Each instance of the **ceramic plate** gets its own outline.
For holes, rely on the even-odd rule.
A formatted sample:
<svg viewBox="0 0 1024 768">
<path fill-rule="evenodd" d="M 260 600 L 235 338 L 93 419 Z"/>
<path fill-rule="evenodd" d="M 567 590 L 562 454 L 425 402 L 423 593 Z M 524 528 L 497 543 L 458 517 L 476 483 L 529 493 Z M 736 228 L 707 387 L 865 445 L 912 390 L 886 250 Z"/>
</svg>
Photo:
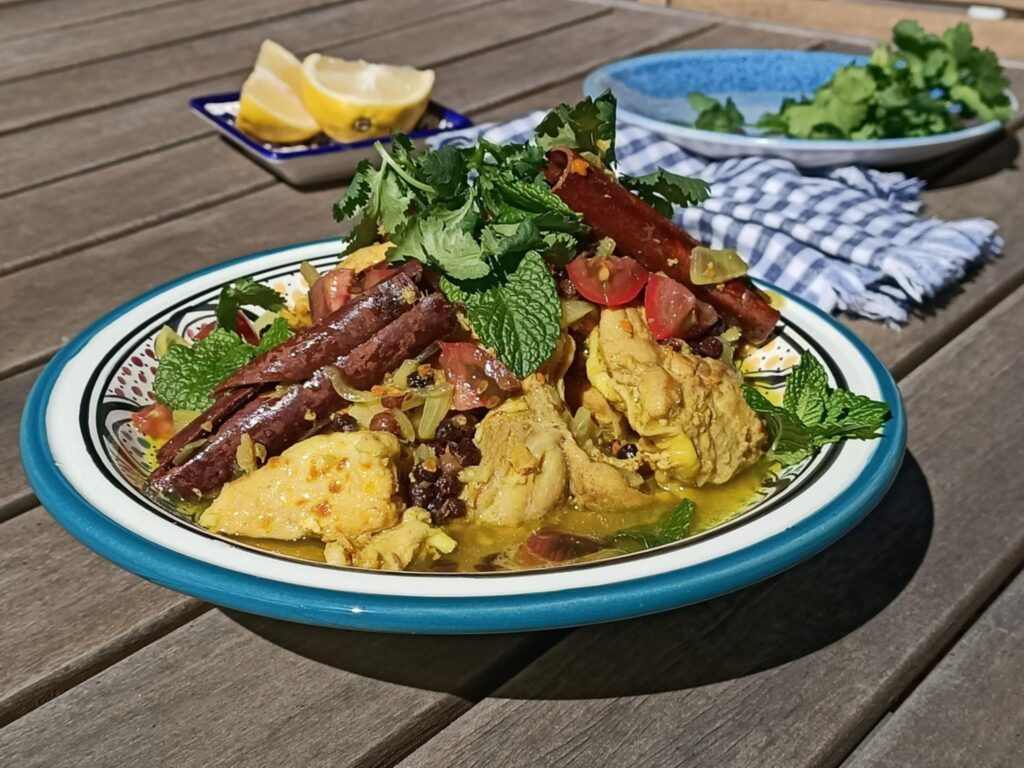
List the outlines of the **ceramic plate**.
<svg viewBox="0 0 1024 768">
<path fill-rule="evenodd" d="M 338 261 L 338 239 L 288 247 L 252 255 L 189 276 L 146 294 L 102 318 L 65 347 L 46 368 L 32 392 L 23 417 L 21 444 L 26 472 L 42 504 L 76 537 L 106 558 L 150 580 L 222 606 L 309 624 L 384 631 L 449 633 L 533 630 L 626 618 L 704 600 L 762 580 L 810 556 L 848 531 L 879 502 L 899 468 L 905 445 L 904 417 L 898 390 L 884 367 L 862 343 L 821 311 L 778 291 L 785 324 L 776 338 L 743 363 L 765 386 L 783 387 L 787 371 L 803 353 L 818 356 L 834 384 L 891 403 L 893 415 L 881 440 L 843 442 L 788 470 L 749 507 L 726 524 L 672 545 L 598 562 L 532 571 L 480 573 L 388 573 L 333 567 L 259 550 L 199 528 L 189 519 L 150 500 L 140 491 L 151 446 L 128 424 L 131 413 L 147 402 L 155 364 L 151 339 L 165 323 L 185 335 L 211 319 L 221 285 L 247 275 L 286 292 L 303 289 L 297 266 L 305 259 L 322 268 Z"/>
<path fill-rule="evenodd" d="M 267 144 L 252 138 L 238 129 L 234 123 L 239 107 L 239 92 L 233 92 L 191 99 L 190 107 L 197 116 L 217 129 L 225 139 L 232 143 L 248 156 L 290 184 L 301 186 L 348 178 L 353 175 L 361 159 L 378 159 L 373 146 L 378 139 L 386 145 L 391 141 L 390 137 L 373 138 L 351 143 L 336 142 L 324 136 L 310 143 L 289 145 Z M 420 148 L 427 138 L 450 131 L 463 129 L 474 125 L 468 117 L 434 102 L 430 102 L 416 129 L 408 133 L 409 138 Z"/>
<path fill-rule="evenodd" d="M 784 158 L 801 167 L 821 167 L 852 164 L 875 166 L 903 165 L 940 156 L 961 149 L 1001 130 L 999 121 L 979 123 L 957 131 L 932 137 L 852 141 L 830 140 L 804 140 L 773 136 L 727 134 L 687 127 L 697 116 L 685 97 L 694 90 L 723 101 L 730 96 L 752 126 L 764 112 L 776 111 L 784 98 L 809 96 L 839 68 L 851 63 L 864 64 L 867 58 L 842 53 L 777 50 L 699 50 L 653 54 L 610 63 L 590 73 L 584 83 L 584 94 L 594 97 L 609 89 L 617 96 L 619 120 L 649 129 L 692 152 L 712 158 L 771 155 Z M 1009 93 L 1014 112 L 1018 107 L 1016 99 Z"/>
</svg>

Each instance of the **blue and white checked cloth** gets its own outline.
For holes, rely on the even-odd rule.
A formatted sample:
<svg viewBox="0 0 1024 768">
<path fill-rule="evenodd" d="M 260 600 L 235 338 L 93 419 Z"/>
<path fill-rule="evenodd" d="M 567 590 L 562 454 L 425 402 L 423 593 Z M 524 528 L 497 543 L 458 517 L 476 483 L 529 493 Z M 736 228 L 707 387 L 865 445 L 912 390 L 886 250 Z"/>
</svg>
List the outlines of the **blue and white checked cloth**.
<svg viewBox="0 0 1024 768">
<path fill-rule="evenodd" d="M 806 176 L 790 162 L 775 158 L 745 157 L 714 161 L 691 154 L 641 127 L 619 125 L 616 152 L 621 172 L 640 176 L 662 167 L 678 174 L 701 177 L 712 185 L 712 197 L 700 207 L 676 210 L 675 221 L 711 248 L 735 248 L 749 263 L 752 274 L 799 295 L 827 312 L 839 310 L 895 324 L 905 322 L 911 309 L 963 278 L 969 266 L 1000 254 L 1003 244 L 994 221 L 976 218 L 949 222 L 918 216 L 923 181 L 900 174 L 848 166 Z M 496 143 L 528 140 L 545 112 L 537 112 L 507 123 L 476 126 L 432 141 L 432 145 L 471 144 L 481 135 Z"/>
</svg>

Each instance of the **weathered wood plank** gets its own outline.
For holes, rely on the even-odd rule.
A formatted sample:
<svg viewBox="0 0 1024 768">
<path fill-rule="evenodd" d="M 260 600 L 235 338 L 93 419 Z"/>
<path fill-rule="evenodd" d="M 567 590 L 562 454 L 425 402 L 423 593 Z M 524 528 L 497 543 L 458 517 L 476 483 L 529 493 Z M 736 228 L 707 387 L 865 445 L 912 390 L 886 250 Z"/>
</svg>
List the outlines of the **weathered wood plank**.
<svg viewBox="0 0 1024 768">
<path fill-rule="evenodd" d="M 41 507 L 0 525 L 5 545 L 0 548 L 0 610 L 4 629 L 0 637 L 0 724 L 8 721 L 152 640 L 197 615 L 202 608 L 199 602 L 137 578 L 89 552 L 62 529 Z"/>
<path fill-rule="evenodd" d="M 356 1 L 293 17 L 275 20 L 220 33 L 214 37 L 184 41 L 170 46 L 130 54 L 108 61 L 97 61 L 67 70 L 0 85 L 0 102 L 8 106 L 0 117 L 0 134 L 82 112 L 100 109 L 187 84 L 251 68 L 261 40 L 269 37 L 292 49 L 304 52 L 344 40 L 356 39 L 367 34 L 406 27 L 414 21 L 483 4 L 488 0 L 437 0 L 428 4 L 417 0 L 390 0 L 385 4 L 367 0 Z"/>
<path fill-rule="evenodd" d="M 43 147 L 35 130 L 17 132 L 0 137 L 0 155 L 6 159 L 0 168 L 0 195 L 106 165 L 211 133 L 211 129 L 190 113 L 186 106 L 190 96 L 238 90 L 245 73 L 240 71 L 235 74 L 196 83 L 94 113 L 75 116 L 44 127 L 48 140 Z M 414 66 L 429 67 L 541 31 L 608 12 L 604 9 L 574 2 L 551 6 L 538 0 L 514 0 L 502 3 L 470 8 L 458 14 L 443 13 L 447 4 L 436 5 L 437 18 L 410 19 L 408 26 L 389 32 L 367 34 L 355 40 L 321 46 L 323 52 L 345 58 L 400 61 Z"/>
<path fill-rule="evenodd" d="M 566 32 L 560 30 L 537 36 L 518 45 L 503 50 L 502 55 L 461 62 L 439 71 L 434 93 L 440 101 L 455 104 L 464 103 L 466 94 L 473 91 L 479 82 L 489 83 L 487 95 L 472 106 L 473 111 L 486 109 L 521 95 L 526 91 L 543 88 L 561 82 L 568 75 L 582 74 L 598 65 L 617 58 L 650 50 L 695 34 L 711 25 L 684 17 L 674 19 L 617 10 L 610 15 L 574 27 Z"/>
<path fill-rule="evenodd" d="M 1024 608 L 1024 577 L 1019 576 L 968 631 L 950 652 L 899 707 L 856 751 L 845 764 L 844 768 L 878 768 L 913 765 L 917 768 L 939 768 L 952 765 L 999 766 L 1009 767 L 1024 764 L 1024 743 L 1019 716 L 1024 710 Z"/>
<path fill-rule="evenodd" d="M 109 59 L 128 53 L 165 45 L 178 41 L 211 36 L 220 31 L 254 24 L 273 18 L 296 15 L 327 6 L 336 5 L 346 0 L 249 0 L 245 4 L 229 0 L 194 0 L 188 2 L 153 8 L 144 14 L 133 14 L 97 20 L 83 24 L 31 34 L 26 34 L 0 42 L 0 81 L 31 76 L 62 69 L 100 59 Z"/>
<path fill-rule="evenodd" d="M 562 766 L 637 765 L 801 766 L 834 764 L 847 754 L 1024 559 L 1024 533 L 1017 521 L 1018 500 L 1024 495 L 1024 476 L 996 469 L 1021 466 L 1024 456 L 1018 426 L 1024 415 L 1024 402 L 1017 395 L 1024 383 L 1024 349 L 1013 341 L 1024 336 L 1024 287 L 913 372 L 902 384 L 910 419 L 910 451 L 894 487 L 877 510 L 841 542 L 806 563 L 763 584 L 708 603 L 657 616 L 576 631 L 401 764 L 410 768 L 444 762 L 467 766 L 556 764 Z"/>
<path fill-rule="evenodd" d="M 277 182 L 271 175 L 216 138 L 211 136 L 82 175 L 0 199 L 0 216 L 13 221 L 0 267 L 0 274 L 59 256 L 86 245 L 99 242 Z M 360 53 L 376 52 L 433 64 L 441 58 L 456 58 L 483 50 L 483 57 L 503 55 L 489 52 L 507 36 L 586 19 L 600 20 L 601 10 L 584 4 L 560 5 L 543 15 L 521 13 L 502 26 L 501 19 L 509 10 L 540 11 L 542 6 L 535 0 L 525 0 L 463 16 L 448 16 L 440 23 L 385 36 L 361 47 Z M 461 93 L 461 104 L 470 105 L 489 96 L 490 87 L 485 79 L 469 84 Z M 76 200 L 74 217 L 67 217 L 67 200 Z"/>
<path fill-rule="evenodd" d="M 96 765 L 163 765 L 171 752 L 175 763 L 184 765 L 231 766 L 242 764 L 283 765 L 382 766 L 392 764 L 465 709 L 513 666 L 552 640 L 546 635 L 429 638 L 325 630 L 212 611 L 0 730 L 0 752 L 20 768 Z"/>
<path fill-rule="evenodd" d="M 0 40 L 50 29 L 69 26 L 97 19 L 143 12 L 177 0 L 134 0 L 129 4 L 121 0 L 37 0 L 33 2 L 21 2 L 16 1 L 0 3 Z"/>
<path fill-rule="evenodd" d="M 0 380 L 0 433 L 5 437 L 0 442 L 0 521 L 24 511 L 32 505 L 33 498 L 22 469 L 18 436 L 20 419 L 23 406 L 33 383 L 38 376 L 40 370 L 34 368 Z"/>
<path fill-rule="evenodd" d="M 6 222 L 4 254 L 0 263 L 0 274 L 67 253 L 242 194 L 278 183 L 272 175 L 217 139 L 209 137 L 104 169 L 92 174 L 74 177 L 0 200 L 0 214 Z"/>
</svg>

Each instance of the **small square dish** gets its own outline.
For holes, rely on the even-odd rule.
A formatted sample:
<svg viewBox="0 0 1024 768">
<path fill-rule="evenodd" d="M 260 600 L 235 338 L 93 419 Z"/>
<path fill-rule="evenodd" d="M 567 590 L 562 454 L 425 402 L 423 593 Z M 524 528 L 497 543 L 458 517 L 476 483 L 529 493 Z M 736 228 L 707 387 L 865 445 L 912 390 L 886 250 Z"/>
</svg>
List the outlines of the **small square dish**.
<svg viewBox="0 0 1024 768">
<path fill-rule="evenodd" d="M 353 143 L 340 143 L 323 136 L 308 143 L 289 145 L 264 143 L 250 137 L 236 127 L 235 120 L 239 106 L 239 92 L 234 92 L 194 98 L 190 102 L 191 110 L 202 119 L 216 128 L 224 138 L 236 145 L 241 151 L 288 183 L 297 187 L 352 177 L 361 159 L 375 157 L 374 145 L 376 137 Z M 464 129 L 473 124 L 469 117 L 431 101 L 417 128 L 407 135 L 420 147 L 426 138 L 445 132 Z M 390 137 L 378 137 L 383 144 L 390 143 Z"/>
</svg>

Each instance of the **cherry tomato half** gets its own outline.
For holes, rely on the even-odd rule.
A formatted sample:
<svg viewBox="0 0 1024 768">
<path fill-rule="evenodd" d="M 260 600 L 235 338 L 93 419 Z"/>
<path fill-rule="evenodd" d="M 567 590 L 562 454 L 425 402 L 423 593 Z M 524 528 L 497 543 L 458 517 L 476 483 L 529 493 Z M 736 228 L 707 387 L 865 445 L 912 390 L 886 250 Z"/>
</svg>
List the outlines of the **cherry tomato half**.
<svg viewBox="0 0 1024 768">
<path fill-rule="evenodd" d="M 248 343 L 254 345 L 259 345 L 259 336 L 253 327 L 252 323 L 248 317 L 242 310 L 238 310 L 236 316 L 236 330 L 242 339 Z M 217 321 L 210 321 L 202 326 L 191 337 L 193 341 L 197 341 L 206 338 L 218 325 Z"/>
<path fill-rule="evenodd" d="M 174 433 L 173 416 L 171 411 L 165 404 L 154 404 L 132 414 L 131 419 L 134 426 L 143 434 L 149 437 L 160 439 L 170 438 Z"/>
<path fill-rule="evenodd" d="M 635 299 L 648 281 L 648 272 L 632 258 L 611 256 L 589 258 L 580 256 L 566 266 L 567 273 L 578 293 L 586 299 L 601 305 L 614 307 L 623 305 Z"/>
<path fill-rule="evenodd" d="M 648 326 L 656 339 L 680 338 L 687 325 L 690 316 L 697 302 L 696 297 L 687 287 L 672 279 L 655 273 L 649 277 L 645 295 L 645 312 Z"/>
<path fill-rule="evenodd" d="M 317 278 L 309 293 L 311 315 L 314 323 L 319 321 L 331 314 L 350 300 L 356 280 L 356 274 L 353 270 L 345 268 L 337 268 Z"/>
<path fill-rule="evenodd" d="M 521 386 L 519 381 L 504 364 L 479 345 L 471 342 L 441 342 L 440 363 L 447 379 L 453 388 L 453 408 L 462 411 L 481 407 L 494 408 L 508 396 L 519 393 Z"/>
</svg>

